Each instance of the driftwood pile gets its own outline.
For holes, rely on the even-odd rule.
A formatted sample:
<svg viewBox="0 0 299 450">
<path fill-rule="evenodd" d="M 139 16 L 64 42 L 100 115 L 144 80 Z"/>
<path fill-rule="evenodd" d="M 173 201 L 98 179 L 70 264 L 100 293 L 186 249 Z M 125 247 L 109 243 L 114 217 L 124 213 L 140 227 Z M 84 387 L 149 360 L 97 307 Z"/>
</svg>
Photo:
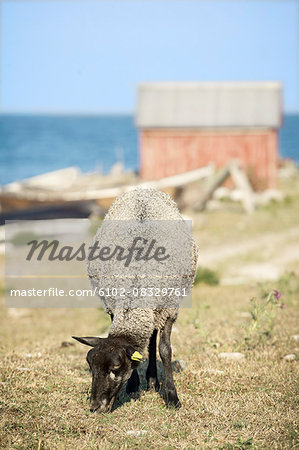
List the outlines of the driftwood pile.
<svg viewBox="0 0 299 450">
<path fill-rule="evenodd" d="M 216 177 L 212 179 L 201 198 L 194 205 L 194 209 L 201 211 L 205 209 L 208 202 L 212 199 L 215 192 L 224 182 L 230 175 L 234 184 L 237 189 L 242 193 L 241 197 L 243 206 L 247 213 L 252 213 L 256 207 L 255 196 L 253 190 L 246 174 L 241 168 L 239 161 L 231 161 L 221 170 L 219 172 Z"/>
<path fill-rule="evenodd" d="M 282 200 L 282 194 L 278 191 L 268 191 L 258 194 L 254 191 L 246 174 L 237 160 L 232 160 L 223 168 L 216 171 L 213 164 L 191 171 L 157 180 L 143 182 L 135 172 L 125 172 L 119 168 L 106 175 L 94 173 L 90 174 L 82 174 L 78 168 L 72 167 L 49 173 L 0 187 L 0 224 L 6 220 L 46 218 L 84 217 L 91 215 L 104 216 L 106 212 L 116 197 L 123 193 L 134 189 L 138 186 L 142 188 L 152 188 L 166 192 L 174 198 L 181 210 L 202 211 L 207 208 L 211 207 L 213 199 L 221 199 L 219 191 L 224 191 L 226 187 L 221 187 L 227 178 L 231 177 L 236 189 L 232 191 L 228 191 L 227 198 L 241 202 L 246 213 L 252 213 L 258 204 L 264 204 L 272 200 L 278 201 Z"/>
</svg>

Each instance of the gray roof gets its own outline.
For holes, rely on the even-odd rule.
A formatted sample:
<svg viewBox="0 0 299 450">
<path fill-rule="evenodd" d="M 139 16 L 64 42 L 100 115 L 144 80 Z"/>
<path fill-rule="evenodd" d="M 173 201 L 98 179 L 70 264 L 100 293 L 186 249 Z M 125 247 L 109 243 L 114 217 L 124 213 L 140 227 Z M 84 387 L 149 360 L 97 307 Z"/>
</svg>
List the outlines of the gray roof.
<svg viewBox="0 0 299 450">
<path fill-rule="evenodd" d="M 159 83 L 143 83 L 138 86 L 138 96 L 136 122 L 139 128 L 170 128 L 174 127 L 187 128 L 250 128 L 254 127 L 275 128 L 281 126 L 282 104 L 282 85 L 278 82 L 163 82 Z"/>
</svg>

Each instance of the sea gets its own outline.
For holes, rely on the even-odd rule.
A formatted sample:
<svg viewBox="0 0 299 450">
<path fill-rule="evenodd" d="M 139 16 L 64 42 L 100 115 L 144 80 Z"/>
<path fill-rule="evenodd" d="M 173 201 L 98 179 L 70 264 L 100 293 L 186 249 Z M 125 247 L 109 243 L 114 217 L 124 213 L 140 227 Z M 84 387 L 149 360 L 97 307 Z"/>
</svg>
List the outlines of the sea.
<svg viewBox="0 0 299 450">
<path fill-rule="evenodd" d="M 84 115 L 80 116 L 52 115 L 1 115 L 0 116 L 0 185 L 71 166 L 78 166 L 83 173 L 90 172 L 108 173 L 116 162 L 121 162 L 125 168 L 137 171 L 139 167 L 138 148 L 138 132 L 132 115 L 106 115 L 92 116 Z M 299 163 L 299 114 L 285 114 L 283 121 L 283 125 L 279 133 L 279 150 L 281 158 L 290 158 Z"/>
</svg>

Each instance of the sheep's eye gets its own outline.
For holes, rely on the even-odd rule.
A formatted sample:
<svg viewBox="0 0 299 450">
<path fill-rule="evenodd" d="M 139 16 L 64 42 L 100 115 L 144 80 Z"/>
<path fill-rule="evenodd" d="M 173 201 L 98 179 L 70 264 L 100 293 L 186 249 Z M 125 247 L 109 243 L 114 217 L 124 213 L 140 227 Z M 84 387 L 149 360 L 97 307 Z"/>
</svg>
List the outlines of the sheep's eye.
<svg viewBox="0 0 299 450">
<path fill-rule="evenodd" d="M 118 370 L 121 366 L 121 365 L 122 364 L 113 366 L 112 370 L 114 371 Z"/>
</svg>

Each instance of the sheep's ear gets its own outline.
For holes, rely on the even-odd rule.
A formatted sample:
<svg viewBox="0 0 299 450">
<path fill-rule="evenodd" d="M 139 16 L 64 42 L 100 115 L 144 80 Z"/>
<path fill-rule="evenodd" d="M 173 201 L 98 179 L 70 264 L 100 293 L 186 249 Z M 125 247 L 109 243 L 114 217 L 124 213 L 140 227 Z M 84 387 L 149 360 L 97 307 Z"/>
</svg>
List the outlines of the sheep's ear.
<svg viewBox="0 0 299 450">
<path fill-rule="evenodd" d="M 80 342 L 80 343 L 94 347 L 95 347 L 101 344 L 102 338 L 96 337 L 78 337 L 72 336 L 72 338 Z"/>
</svg>

